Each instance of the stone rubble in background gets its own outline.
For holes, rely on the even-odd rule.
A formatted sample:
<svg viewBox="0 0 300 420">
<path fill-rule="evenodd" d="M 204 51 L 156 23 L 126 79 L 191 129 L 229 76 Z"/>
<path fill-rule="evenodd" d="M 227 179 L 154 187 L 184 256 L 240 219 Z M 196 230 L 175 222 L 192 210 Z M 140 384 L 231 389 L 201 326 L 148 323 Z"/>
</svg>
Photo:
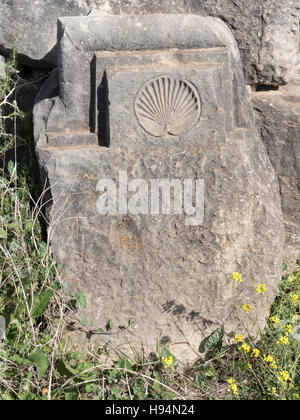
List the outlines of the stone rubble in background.
<svg viewBox="0 0 300 420">
<path fill-rule="evenodd" d="M 300 36 L 299 31 L 300 5 L 298 0 L 251 0 L 226 0 L 221 2 L 217 0 L 193 0 L 191 12 L 203 13 L 220 18 L 230 27 L 238 43 L 244 68 L 246 83 L 253 84 L 280 85 L 300 78 Z"/>
<path fill-rule="evenodd" d="M 4 77 L 5 75 L 5 64 L 6 62 L 4 57 L 0 55 L 0 79 Z"/>
<path fill-rule="evenodd" d="M 56 64 L 56 48 L 57 18 L 61 16 L 70 15 L 69 16 L 84 15 L 88 12 L 88 7 L 79 0 L 37 0 L 33 2 L 32 0 L 0 0 L 0 53 L 9 53 L 15 40 L 17 49 L 19 63 L 34 67 L 54 67 Z"/>
<path fill-rule="evenodd" d="M 52 67 L 56 65 L 56 27 L 57 17 L 86 15 L 94 8 L 108 13 L 117 14 L 164 13 L 193 13 L 217 17 L 224 21 L 232 31 L 239 45 L 247 83 L 253 84 L 279 85 L 300 78 L 299 24 L 300 8 L 298 0 L 240 0 L 176 0 L 65 0 L 37 0 L 32 7 L 32 0 L 1 0 L 0 9 L 0 52 L 7 52 L 11 47 L 15 34 L 19 31 L 17 46 L 20 62 L 28 65 Z"/>
<path fill-rule="evenodd" d="M 300 84 L 292 83 L 283 87 L 276 91 L 269 91 L 253 92 L 252 97 L 252 101 L 256 117 L 256 123 L 259 129 L 261 136 L 279 180 L 286 234 L 284 250 L 284 258 L 286 262 L 290 262 L 294 261 L 299 257 L 300 251 Z"/>
<path fill-rule="evenodd" d="M 158 340 L 182 361 L 195 359 L 204 340 L 218 327 L 224 324 L 227 341 L 243 329 L 240 319 L 246 322 L 253 335 L 264 326 L 281 277 L 283 234 L 282 214 L 277 178 L 256 129 L 250 98 L 246 91 L 239 51 L 232 35 L 227 26 L 217 19 L 197 16 L 98 16 L 79 18 L 61 18 L 59 24 L 59 67 L 42 88 L 34 109 L 36 149 L 42 174 L 47 175 L 53 202 L 47 207 L 50 219 L 49 238 L 54 258 L 59 264 L 62 282 L 68 285 L 70 294 L 81 291 L 87 296 L 87 308 L 77 315 L 87 323 L 83 331 L 105 330 L 109 321 L 113 321 L 114 331 L 92 337 L 110 343 L 120 350 L 128 350 L 129 344 L 144 351 L 155 351 Z M 205 179 L 205 211 L 204 224 L 186 227 L 184 215 L 148 215 L 118 214 L 102 216 L 96 211 L 100 195 L 98 183 L 101 179 L 112 179 L 118 184 L 119 171 L 126 171 L 129 179 L 143 179 L 149 183 L 152 179 Z M 185 125 L 179 127 L 178 135 L 164 136 L 138 119 L 135 106 L 145 83 L 161 76 L 189 82 L 200 94 L 201 114 L 184 133 Z M 228 275 L 236 270 L 243 273 L 244 281 L 235 292 Z M 264 283 L 269 291 L 259 301 L 254 291 L 258 283 Z M 249 303 L 254 309 L 246 319 L 236 306 Z M 109 137 L 110 130 L 109 147 L 98 146 Z M 84 341 L 86 336 L 82 331 L 79 338 Z"/>
</svg>

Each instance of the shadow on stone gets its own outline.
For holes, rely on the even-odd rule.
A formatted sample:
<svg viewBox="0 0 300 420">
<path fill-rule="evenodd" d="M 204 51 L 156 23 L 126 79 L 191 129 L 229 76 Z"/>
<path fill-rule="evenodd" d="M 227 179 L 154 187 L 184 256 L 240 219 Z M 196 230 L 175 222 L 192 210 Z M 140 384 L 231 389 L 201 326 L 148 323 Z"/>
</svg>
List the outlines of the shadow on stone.
<svg viewBox="0 0 300 420">
<path fill-rule="evenodd" d="M 104 72 L 103 78 L 97 92 L 98 114 L 98 133 L 99 145 L 109 148 L 110 146 L 110 126 L 109 103 L 109 92 L 107 76 L 106 72 Z"/>
</svg>

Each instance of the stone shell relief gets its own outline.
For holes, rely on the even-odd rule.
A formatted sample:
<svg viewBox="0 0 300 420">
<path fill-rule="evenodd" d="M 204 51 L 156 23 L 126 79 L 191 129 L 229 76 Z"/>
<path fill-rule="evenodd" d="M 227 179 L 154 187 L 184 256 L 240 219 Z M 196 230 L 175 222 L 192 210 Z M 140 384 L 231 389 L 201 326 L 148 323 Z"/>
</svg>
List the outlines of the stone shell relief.
<svg viewBox="0 0 300 420">
<path fill-rule="evenodd" d="M 201 103 L 199 94 L 195 86 L 185 80 L 178 78 L 166 76 L 160 76 L 150 80 L 143 86 L 138 95 L 135 102 L 135 113 L 141 127 L 149 134 L 156 137 L 161 137 L 169 135 L 177 136 L 191 129 L 197 122 L 200 116 L 201 110 Z"/>
</svg>

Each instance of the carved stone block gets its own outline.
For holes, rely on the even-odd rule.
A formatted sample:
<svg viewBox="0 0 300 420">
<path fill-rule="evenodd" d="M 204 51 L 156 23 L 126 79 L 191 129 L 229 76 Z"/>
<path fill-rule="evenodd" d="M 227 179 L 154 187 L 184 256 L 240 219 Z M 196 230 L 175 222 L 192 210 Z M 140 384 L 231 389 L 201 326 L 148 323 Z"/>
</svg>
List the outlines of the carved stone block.
<svg viewBox="0 0 300 420">
<path fill-rule="evenodd" d="M 245 321 L 253 334 L 263 326 L 281 274 L 283 230 L 278 184 L 267 154 L 256 131 L 250 100 L 246 91 L 238 48 L 228 28 L 219 20 L 190 15 L 145 15 L 141 16 L 106 16 L 60 19 L 58 26 L 59 54 L 59 68 L 44 85 L 37 100 L 34 112 L 36 147 L 42 172 L 47 174 L 52 198 L 48 210 L 50 221 L 49 234 L 53 253 L 59 265 L 63 281 L 68 284 L 70 292 L 81 290 L 87 295 L 88 307 L 79 316 L 87 321 L 86 332 L 103 343 L 109 341 L 120 349 L 129 349 L 128 343 L 155 352 L 158 340 L 182 360 L 197 358 L 202 341 L 217 327 L 224 325 L 227 339 L 243 329 L 237 307 L 244 303 L 253 305 L 253 310 Z M 241 271 L 245 281 L 234 291 L 228 275 L 234 271 Z M 258 303 L 254 290 L 258 282 L 265 282 L 269 293 Z M 104 329 L 110 319 L 116 330 L 100 334 L 98 328 Z"/>
</svg>

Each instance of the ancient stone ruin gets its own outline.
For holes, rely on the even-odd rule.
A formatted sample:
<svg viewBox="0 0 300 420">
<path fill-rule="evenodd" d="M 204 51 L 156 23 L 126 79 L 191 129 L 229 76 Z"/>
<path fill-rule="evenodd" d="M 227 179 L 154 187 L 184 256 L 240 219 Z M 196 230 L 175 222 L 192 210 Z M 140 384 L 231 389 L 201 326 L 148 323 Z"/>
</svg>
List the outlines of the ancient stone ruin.
<svg viewBox="0 0 300 420">
<path fill-rule="evenodd" d="M 21 34 L 17 40 L 17 48 L 21 62 L 34 67 L 54 67 L 57 63 L 56 32 L 56 23 L 58 18 L 65 16 L 87 16 L 92 9 L 117 15 L 128 14 L 179 13 L 189 13 L 220 18 L 231 29 L 239 47 L 247 84 L 280 85 L 300 78 L 299 21 L 300 5 L 298 0 L 251 0 L 142 0 L 74 0 L 70 1 L 52 0 L 35 0 L 33 14 L 32 9 L 32 0 L 1 0 L 0 7 L 0 52 L 10 49 L 17 31 Z"/>
<path fill-rule="evenodd" d="M 270 157 L 271 162 L 276 172 L 279 181 L 282 204 L 282 208 L 285 225 L 285 234 L 284 261 L 291 263 L 298 258 L 300 250 L 300 84 L 296 82 L 281 87 L 277 90 L 253 92 L 252 97 L 252 103 L 254 108 L 256 119 L 256 123 L 261 135 L 264 144 Z"/>
<path fill-rule="evenodd" d="M 282 213 L 278 181 L 256 127 L 250 99 L 246 89 L 239 49 L 229 28 L 218 19 L 193 15 L 92 15 L 85 17 L 66 17 L 58 19 L 58 68 L 47 81 L 37 97 L 34 112 L 36 149 L 42 174 L 49 183 L 48 212 L 50 221 L 49 236 L 51 248 L 69 292 L 83 291 L 87 297 L 87 306 L 79 315 L 85 325 L 78 328 L 76 339 L 84 340 L 88 336 L 127 351 L 131 345 L 149 352 L 156 350 L 158 342 L 167 347 L 181 360 L 194 359 L 210 332 L 224 325 L 227 339 L 243 329 L 243 314 L 236 311 L 238 306 L 247 303 L 255 308 L 246 319 L 253 336 L 263 326 L 281 276 L 283 233 Z M 259 281 L 267 285 L 268 295 L 258 299 L 254 290 Z M 235 271 L 243 273 L 244 282 L 234 286 L 228 275 Z M 115 328 L 106 330 L 108 323 Z"/>
</svg>

